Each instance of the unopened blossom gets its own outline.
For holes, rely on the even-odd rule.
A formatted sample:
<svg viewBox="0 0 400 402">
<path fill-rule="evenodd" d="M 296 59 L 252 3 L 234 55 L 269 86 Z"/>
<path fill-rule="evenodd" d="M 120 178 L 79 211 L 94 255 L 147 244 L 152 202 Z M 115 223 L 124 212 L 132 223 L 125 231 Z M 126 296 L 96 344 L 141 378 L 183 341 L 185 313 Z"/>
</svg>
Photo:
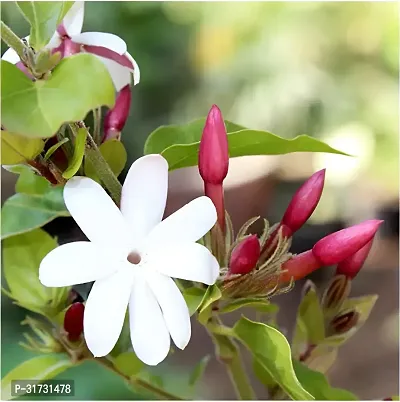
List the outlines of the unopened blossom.
<svg viewBox="0 0 400 402">
<path fill-rule="evenodd" d="M 125 124 L 128 117 L 130 108 L 131 100 L 131 93 L 130 86 L 126 85 L 119 93 L 117 96 L 115 104 L 113 108 L 106 113 L 104 120 L 104 135 L 103 142 L 115 138 L 120 139 L 120 134 Z"/>
<path fill-rule="evenodd" d="M 119 37 L 113 34 L 100 32 L 87 32 L 81 33 L 84 19 L 84 2 L 79 2 L 75 2 L 68 12 L 45 48 L 60 52 L 62 57 L 67 57 L 77 53 L 84 52 L 93 54 L 101 60 L 108 70 L 115 85 L 117 91 L 130 84 L 132 75 L 134 84 L 140 83 L 140 71 L 138 65 L 132 57 L 127 51 L 126 43 Z M 27 74 L 26 68 L 20 60 L 18 54 L 12 49 L 8 49 L 1 58 L 15 65 Z M 29 35 L 25 39 L 29 42 Z"/>
<path fill-rule="evenodd" d="M 277 236 L 280 229 L 283 237 L 289 238 L 305 224 L 312 214 L 317 206 L 321 197 L 324 185 L 325 177 L 325 168 L 313 174 L 296 192 L 292 198 L 287 208 L 281 221 L 264 246 L 263 251 L 270 249 L 270 255 L 274 248 L 274 243 L 277 243 Z"/>
<path fill-rule="evenodd" d="M 282 266 L 283 271 L 280 277 L 281 282 L 288 282 L 292 277 L 295 281 L 301 279 L 323 266 L 327 266 L 337 264 L 352 256 L 373 239 L 380 225 L 384 221 L 380 220 L 369 220 L 331 234 L 318 241 L 312 249 L 297 255 L 285 262 Z"/>
<path fill-rule="evenodd" d="M 77 341 L 80 337 L 83 331 L 83 327 L 84 311 L 85 307 L 83 303 L 79 302 L 75 302 L 68 308 L 65 314 L 64 321 L 64 329 L 68 335 L 68 339 L 73 342 Z"/>
<path fill-rule="evenodd" d="M 324 185 L 325 175 L 325 168 L 315 173 L 297 190 L 285 212 L 281 222 L 284 226 L 285 225 L 294 233 L 300 229 L 305 224 L 312 214 L 317 206 L 321 197 Z"/>
<path fill-rule="evenodd" d="M 367 244 L 354 254 L 346 259 L 339 263 L 336 270 L 336 275 L 344 275 L 350 279 L 353 279 L 358 273 L 361 269 L 370 252 L 373 243 L 373 239 L 367 243 Z"/>
<path fill-rule="evenodd" d="M 248 273 L 252 271 L 255 267 L 257 263 L 260 256 L 260 243 L 258 237 L 255 235 L 250 235 L 241 241 L 233 250 L 230 258 L 229 267 L 229 274 L 239 274 L 243 275 Z"/>
<path fill-rule="evenodd" d="M 315 244 L 312 250 L 315 257 L 324 265 L 332 265 L 337 264 L 353 255 L 372 240 L 383 221 L 381 220 L 368 220 L 358 224 L 331 234 L 320 240 Z"/>
<path fill-rule="evenodd" d="M 215 207 L 210 199 L 204 196 L 195 199 L 167 218 L 162 221 L 167 198 L 168 176 L 168 163 L 161 155 L 147 155 L 134 162 L 129 171 L 122 189 L 121 205 L 119 209 L 105 191 L 97 182 L 85 177 L 75 177 L 68 181 L 64 190 L 64 201 L 70 213 L 89 240 L 64 244 L 51 251 L 40 264 L 39 277 L 43 285 L 51 287 L 63 287 L 95 281 L 87 299 L 84 316 L 84 336 L 88 347 L 95 357 L 105 356 L 112 350 L 120 335 L 128 305 L 132 346 L 138 358 L 148 365 L 155 365 L 164 360 L 170 349 L 170 337 L 178 348 L 184 349 L 189 342 L 191 331 L 189 311 L 182 294 L 171 277 L 212 285 L 219 275 L 219 264 L 207 248 L 196 242 L 212 228 L 217 219 Z"/>
<path fill-rule="evenodd" d="M 224 232 L 225 225 L 225 212 L 223 186 L 223 182 L 228 172 L 229 158 L 227 132 L 221 111 L 216 105 L 213 105 L 208 114 L 203 131 L 200 143 L 198 162 L 199 172 L 204 182 L 204 187 L 206 196 L 210 197 L 214 204 L 217 210 L 218 220 L 219 225 Z"/>
</svg>

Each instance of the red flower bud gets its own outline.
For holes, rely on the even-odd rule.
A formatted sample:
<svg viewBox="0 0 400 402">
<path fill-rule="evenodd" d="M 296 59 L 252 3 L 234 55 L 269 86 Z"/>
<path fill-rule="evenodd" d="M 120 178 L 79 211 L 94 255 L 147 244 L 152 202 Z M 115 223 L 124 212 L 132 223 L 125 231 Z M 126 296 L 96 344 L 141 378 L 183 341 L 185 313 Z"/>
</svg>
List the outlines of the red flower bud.
<svg viewBox="0 0 400 402">
<path fill-rule="evenodd" d="M 325 168 L 313 174 L 297 191 L 293 197 L 282 219 L 281 223 L 289 227 L 292 232 L 293 233 L 300 229 L 313 213 L 321 197 L 324 185 L 325 175 Z"/>
<path fill-rule="evenodd" d="M 79 302 L 75 302 L 77 303 L 72 304 L 66 312 L 64 320 L 64 328 L 68 335 L 68 339 L 73 342 L 78 340 L 83 331 L 84 304 Z"/>
<path fill-rule="evenodd" d="M 320 261 L 321 265 L 332 265 L 337 264 L 353 255 L 371 241 L 376 233 L 380 225 L 384 221 L 380 220 L 369 220 L 339 231 L 329 235 L 317 242 L 312 249 L 314 256 Z"/>
<path fill-rule="evenodd" d="M 257 235 L 252 235 L 247 237 L 243 240 L 233 249 L 230 260 L 229 265 L 229 274 L 239 274 L 243 275 L 248 273 L 252 271 L 255 267 L 257 263 L 260 256 L 260 244 Z"/>
<path fill-rule="evenodd" d="M 373 239 L 353 255 L 344 260 L 337 265 L 336 275 L 346 275 L 349 279 L 353 279 L 359 272 L 368 256 L 373 243 Z"/>
<path fill-rule="evenodd" d="M 229 160 L 227 134 L 224 121 L 220 109 L 215 105 L 213 105 L 207 117 L 199 147 L 199 158 L 198 162 L 200 174 L 204 182 L 214 184 L 222 184 L 228 172 Z"/>
<path fill-rule="evenodd" d="M 286 271 L 281 274 L 280 278 L 280 282 L 283 283 L 289 282 L 291 279 L 298 280 L 303 278 L 307 276 L 322 266 L 322 265 L 313 254 L 312 249 L 297 255 L 285 262 L 282 266 L 282 270 Z"/>
<path fill-rule="evenodd" d="M 338 334 L 342 334 L 347 332 L 354 327 L 355 327 L 358 321 L 359 317 L 359 313 L 356 313 L 358 312 L 352 310 L 345 313 L 343 313 L 334 317 L 330 324 L 330 326 L 332 329 L 333 333 Z"/>
<path fill-rule="evenodd" d="M 200 143 L 199 152 L 198 165 L 200 174 L 205 184 L 205 195 L 209 197 L 213 202 L 216 208 L 218 217 L 218 223 L 223 232 L 225 231 L 225 217 L 224 196 L 222 184 L 228 172 L 229 162 L 228 143 L 225 125 L 220 109 L 215 105 L 213 105 L 207 117 Z"/>
<path fill-rule="evenodd" d="M 118 138 L 125 124 L 128 117 L 130 108 L 131 100 L 131 92 L 130 87 L 131 86 L 127 85 L 121 89 L 122 90 L 118 93 L 114 108 L 108 111 L 104 119 L 104 133 L 105 131 L 104 141 L 115 138 Z"/>
</svg>

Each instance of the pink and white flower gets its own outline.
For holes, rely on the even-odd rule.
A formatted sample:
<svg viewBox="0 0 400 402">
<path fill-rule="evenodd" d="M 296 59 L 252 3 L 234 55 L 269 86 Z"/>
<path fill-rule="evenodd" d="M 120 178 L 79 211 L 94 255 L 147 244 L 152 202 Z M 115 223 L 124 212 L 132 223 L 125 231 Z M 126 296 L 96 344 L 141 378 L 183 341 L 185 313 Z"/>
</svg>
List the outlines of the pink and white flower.
<svg viewBox="0 0 400 402">
<path fill-rule="evenodd" d="M 47 45 L 46 48 L 61 52 L 62 57 L 67 57 L 77 53 L 84 52 L 91 53 L 100 59 L 108 69 L 117 91 L 119 91 L 124 87 L 131 84 L 132 76 L 134 85 L 138 84 L 140 80 L 140 73 L 139 66 L 127 51 L 126 43 L 119 37 L 113 34 L 100 32 L 81 32 L 82 30 L 84 15 L 84 2 L 75 2 L 66 15 Z M 20 60 L 18 54 L 12 49 L 8 49 L 1 58 L 18 66 L 17 67 L 26 72 L 26 69 Z M 29 41 L 29 35 L 25 39 Z"/>
</svg>

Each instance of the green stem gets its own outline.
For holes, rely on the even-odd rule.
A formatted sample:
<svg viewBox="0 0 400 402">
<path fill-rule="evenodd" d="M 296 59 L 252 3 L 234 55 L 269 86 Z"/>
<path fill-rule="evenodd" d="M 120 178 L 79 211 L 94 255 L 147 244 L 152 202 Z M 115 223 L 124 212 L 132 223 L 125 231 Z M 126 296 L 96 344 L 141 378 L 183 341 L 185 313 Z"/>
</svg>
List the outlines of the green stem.
<svg viewBox="0 0 400 402">
<path fill-rule="evenodd" d="M 1 38 L 8 46 L 16 51 L 19 56 L 21 60 L 25 60 L 26 57 L 25 54 L 29 49 L 15 33 L 2 21 L 1 22 Z"/>
<path fill-rule="evenodd" d="M 233 330 L 230 328 L 223 325 L 218 317 L 214 316 L 206 327 L 215 345 L 215 349 L 217 357 L 224 364 L 226 368 L 239 400 L 255 400 L 255 394 L 252 388 L 242 362 L 239 349 L 235 342 L 231 339 L 234 335 Z"/>
<path fill-rule="evenodd" d="M 95 169 L 96 173 L 107 189 L 115 203 L 119 206 L 121 198 L 122 186 L 101 153 L 95 142 L 87 129 L 87 141 L 85 157 L 90 161 Z M 86 128 L 83 123 L 79 123 L 81 128 Z"/>
<path fill-rule="evenodd" d="M 139 378 L 131 377 L 125 375 L 121 372 L 106 358 L 98 358 L 94 360 L 99 363 L 105 367 L 118 375 L 130 383 L 138 386 L 144 389 L 165 400 L 185 400 L 179 397 L 160 388 L 155 386 L 152 384 L 144 380 Z"/>
</svg>

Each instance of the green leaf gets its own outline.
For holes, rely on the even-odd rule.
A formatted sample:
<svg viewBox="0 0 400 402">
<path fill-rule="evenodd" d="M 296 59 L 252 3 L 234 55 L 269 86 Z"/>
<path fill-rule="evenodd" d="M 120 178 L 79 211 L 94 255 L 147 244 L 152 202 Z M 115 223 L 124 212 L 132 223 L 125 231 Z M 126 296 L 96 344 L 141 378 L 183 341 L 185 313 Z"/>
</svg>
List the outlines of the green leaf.
<svg viewBox="0 0 400 402">
<path fill-rule="evenodd" d="M 331 387 L 327 379 L 322 373 L 312 370 L 303 364 L 295 360 L 294 359 L 293 364 L 297 377 L 302 385 L 308 392 L 314 396 L 316 400 L 327 400 L 342 401 L 359 400 L 355 395 L 348 391 L 338 388 Z"/>
<path fill-rule="evenodd" d="M 14 65 L 3 60 L 1 62 L 1 72 L 2 86 L 1 90 L 2 112 L 2 124 L 9 130 L 28 137 L 36 137 L 43 138 L 53 136 L 63 123 L 82 120 L 90 110 L 105 105 L 112 109 L 115 101 L 115 90 L 110 76 L 104 64 L 94 56 L 89 54 L 79 54 L 63 59 L 56 67 L 47 81 L 41 80 L 34 82 L 28 78 Z"/>
<path fill-rule="evenodd" d="M 21 163 L 27 160 L 33 160 L 36 156 L 40 154 L 44 147 L 44 141 L 39 138 L 29 138 L 23 137 L 17 134 L 2 130 L 1 131 L 1 165 L 13 165 Z"/>
<path fill-rule="evenodd" d="M 172 145 L 181 144 L 191 144 L 200 141 L 206 118 L 201 118 L 182 125 L 173 125 L 161 126 L 151 133 L 146 140 L 144 147 L 144 154 L 159 154 Z M 226 129 L 228 133 L 245 129 L 243 127 L 231 122 L 225 120 Z"/>
<path fill-rule="evenodd" d="M 125 166 L 127 159 L 127 154 L 126 150 L 124 146 L 120 141 L 116 140 L 110 140 L 103 143 L 99 146 L 99 150 L 115 175 L 119 176 Z M 93 165 L 89 159 L 85 159 L 85 163 L 84 168 L 86 176 L 91 178 L 94 180 L 99 181 L 96 171 Z"/>
<path fill-rule="evenodd" d="M 116 357 L 113 361 L 115 367 L 126 376 L 130 377 L 139 373 L 142 369 L 144 367 L 144 363 L 138 358 L 134 352 L 124 352 Z"/>
<path fill-rule="evenodd" d="M 199 380 L 200 380 L 203 375 L 207 365 L 210 359 L 210 355 L 205 355 L 195 367 L 192 372 L 189 379 L 189 386 L 194 387 Z"/>
<path fill-rule="evenodd" d="M 12 297 L 22 306 L 33 306 L 36 312 L 53 313 L 51 310 L 51 303 L 55 297 L 54 290 L 41 284 L 39 280 L 39 266 L 43 258 L 52 250 L 57 246 L 57 241 L 44 231 L 40 229 L 36 229 L 27 233 L 3 240 L 3 273 Z M 62 291 L 62 287 L 58 290 Z"/>
<path fill-rule="evenodd" d="M 16 183 L 15 189 L 17 193 L 21 193 L 37 195 L 41 195 L 51 190 L 52 187 L 50 183 L 44 178 L 35 173 L 29 166 L 25 165 L 18 165 L 9 167 L 9 171 L 16 173 L 20 175 Z"/>
<path fill-rule="evenodd" d="M 23 379 L 28 380 L 38 380 L 43 381 L 51 379 L 63 372 L 74 365 L 66 355 L 60 354 L 49 354 L 38 356 L 24 362 L 12 370 L 2 378 L 1 385 L 1 390 L 2 400 L 9 400 L 16 397 L 11 396 L 11 382 L 14 380 L 19 380 Z"/>
<path fill-rule="evenodd" d="M 205 324 L 209 319 L 211 315 L 212 303 L 213 303 L 221 298 L 222 296 L 221 292 L 218 287 L 215 284 L 208 287 L 201 304 L 199 308 L 199 313 L 198 320 L 203 324 Z"/>
<path fill-rule="evenodd" d="M 323 142 L 306 135 L 301 135 L 292 139 L 285 139 L 265 131 L 253 130 L 237 128 L 233 123 L 226 122 L 227 126 L 229 150 L 230 157 L 236 157 L 248 155 L 272 155 L 285 154 L 295 152 L 321 152 L 334 153 L 344 155 L 346 154 L 329 146 Z M 145 144 L 144 150 L 144 154 L 159 153 L 163 155 L 168 161 L 170 170 L 197 165 L 199 145 L 204 123 L 199 124 L 205 120 L 199 120 L 188 124 L 180 126 L 164 126 L 159 128 L 150 134 Z"/>
<path fill-rule="evenodd" d="M 28 194 L 18 193 L 7 199 L 2 208 L 1 213 L 1 240 L 12 236 L 28 232 L 34 229 L 39 228 L 58 217 L 65 217 L 70 215 L 64 204 L 63 195 L 63 188 L 59 186 L 52 187 L 45 193 L 41 195 L 33 194 Z"/>
<path fill-rule="evenodd" d="M 83 128 L 78 129 L 75 141 L 74 151 L 72 159 L 70 160 L 68 168 L 63 172 L 62 176 L 67 179 L 72 178 L 78 171 L 82 163 L 85 151 L 86 140 L 87 136 L 87 129 Z"/>
<path fill-rule="evenodd" d="M 234 326 L 233 331 L 238 338 L 249 350 L 274 381 L 294 400 L 314 400 L 313 396 L 302 387 L 295 374 L 292 363 L 290 346 L 284 335 L 274 328 L 264 324 L 251 321 L 243 317 Z"/>
<path fill-rule="evenodd" d="M 54 33 L 58 24 L 59 24 L 67 11 L 72 6 L 73 2 L 61 2 L 39 1 L 41 2 L 33 1 L 16 1 L 17 4 L 21 12 L 25 18 L 30 24 L 31 28 L 29 41 L 31 46 L 37 51 L 47 44 Z"/>
<path fill-rule="evenodd" d="M 293 356 L 298 357 L 304 344 L 317 344 L 325 338 L 325 328 L 323 311 L 322 311 L 317 294 L 314 288 L 310 288 L 303 298 L 299 306 L 297 315 L 296 324 L 293 337 Z"/>
<path fill-rule="evenodd" d="M 270 374 L 264 367 L 257 359 L 253 359 L 253 369 L 254 373 L 256 376 L 260 381 L 268 390 L 272 390 L 273 388 L 277 386 L 276 382 L 272 376 Z"/>
<path fill-rule="evenodd" d="M 253 308 L 258 311 L 265 313 L 269 313 L 273 314 L 278 311 L 278 306 L 275 304 L 269 302 L 268 300 L 259 298 L 242 298 L 244 299 L 239 299 L 229 302 L 219 309 L 219 314 L 229 313 L 237 310 L 244 307 L 249 307 Z"/>
<path fill-rule="evenodd" d="M 189 287 L 191 288 L 184 289 L 182 293 L 188 307 L 191 316 L 196 312 L 198 308 L 201 304 L 203 300 L 207 290 L 195 287 Z"/>
</svg>

